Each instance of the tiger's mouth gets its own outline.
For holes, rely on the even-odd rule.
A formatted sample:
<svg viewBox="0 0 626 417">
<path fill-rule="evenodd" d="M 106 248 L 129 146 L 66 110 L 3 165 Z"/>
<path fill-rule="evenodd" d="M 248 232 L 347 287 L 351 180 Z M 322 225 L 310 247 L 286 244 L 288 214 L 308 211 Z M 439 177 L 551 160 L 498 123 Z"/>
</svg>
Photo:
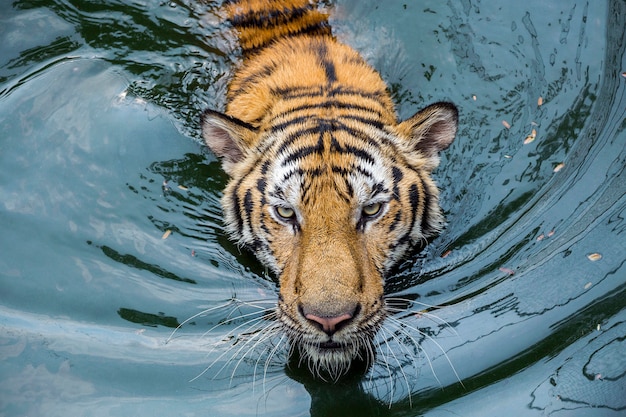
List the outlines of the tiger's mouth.
<svg viewBox="0 0 626 417">
<path fill-rule="evenodd" d="M 344 350 L 346 349 L 346 345 L 333 341 L 329 341 L 327 342 L 323 342 L 316 346 L 318 348 L 323 351 L 340 350 Z"/>
<path fill-rule="evenodd" d="M 317 380 L 330 381 L 336 381 L 349 375 L 364 375 L 374 361 L 375 350 L 365 347 L 369 342 L 355 340 L 338 342 L 331 339 L 323 342 L 298 341 L 291 353 L 289 361 L 293 369 L 306 369 L 310 376 Z"/>
</svg>

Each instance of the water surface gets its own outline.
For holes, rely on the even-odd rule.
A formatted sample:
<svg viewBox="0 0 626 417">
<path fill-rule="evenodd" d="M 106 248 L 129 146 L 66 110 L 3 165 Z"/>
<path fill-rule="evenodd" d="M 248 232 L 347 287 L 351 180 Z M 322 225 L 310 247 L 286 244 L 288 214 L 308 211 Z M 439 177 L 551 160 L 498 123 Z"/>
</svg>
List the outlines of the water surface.
<svg viewBox="0 0 626 417">
<path fill-rule="evenodd" d="M 284 352 L 249 343 L 250 317 L 276 300 L 276 281 L 249 255 L 230 244 L 223 233 L 219 200 L 226 178 L 214 156 L 199 141 L 198 116 L 205 107 L 223 108 L 226 80 L 238 57 L 232 38 L 217 17 L 218 3 L 57 0 L 17 0 L 0 6 L 0 415 L 116 415 L 427 416 L 543 415 L 618 416 L 626 412 L 626 222 L 626 77 L 626 4 L 622 1 L 503 2 L 377 1 L 333 1 L 333 27 L 338 37 L 358 49 L 389 83 L 402 118 L 433 101 L 451 100 L 461 108 L 460 131 L 436 173 L 448 222 L 447 230 L 424 251 L 401 264 L 385 287 L 390 296 L 412 300 L 397 317 L 401 333 L 380 332 L 380 362 L 365 376 L 334 385 L 316 382 L 287 367 Z"/>
</svg>

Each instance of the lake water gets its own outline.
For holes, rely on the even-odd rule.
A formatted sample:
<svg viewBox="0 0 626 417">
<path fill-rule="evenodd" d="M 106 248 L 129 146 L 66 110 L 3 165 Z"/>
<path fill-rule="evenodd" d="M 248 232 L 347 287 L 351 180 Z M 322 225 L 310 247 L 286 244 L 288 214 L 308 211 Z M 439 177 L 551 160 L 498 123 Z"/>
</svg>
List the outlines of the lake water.
<svg viewBox="0 0 626 417">
<path fill-rule="evenodd" d="M 180 1 L 13 0 L 0 3 L 0 369 L 0 416 L 451 416 L 617 416 L 626 413 L 626 7 L 625 1 L 374 1 L 340 0 L 333 3 L 332 25 L 338 37 L 358 49 L 387 79 L 403 118 L 432 101 L 451 100 L 460 107 L 460 131 L 436 173 L 449 226 L 424 252 L 404 262 L 387 282 L 387 294 L 413 301 L 397 316 L 399 336 L 379 338 L 381 359 L 366 376 L 334 384 L 317 382 L 285 365 L 285 352 L 274 351 L 271 343 L 256 345 L 253 330 L 261 312 L 276 300 L 276 283 L 254 259 L 228 242 L 222 230 L 219 196 L 226 178 L 214 156 L 200 144 L 198 118 L 203 108 L 223 108 L 226 79 L 239 56 L 230 34 L 217 18 L 218 3 Z"/>
</svg>

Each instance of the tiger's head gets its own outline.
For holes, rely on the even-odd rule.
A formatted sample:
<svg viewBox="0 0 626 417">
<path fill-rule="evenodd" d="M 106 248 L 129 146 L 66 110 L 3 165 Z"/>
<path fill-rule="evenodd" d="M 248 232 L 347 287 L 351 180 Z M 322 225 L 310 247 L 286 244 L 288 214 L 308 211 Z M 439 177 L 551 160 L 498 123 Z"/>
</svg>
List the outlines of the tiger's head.
<svg viewBox="0 0 626 417">
<path fill-rule="evenodd" d="M 438 202 L 438 190 L 430 175 L 439 163 L 438 153 L 449 146 L 455 137 L 457 126 L 457 111 L 455 105 L 437 102 L 404 121 L 390 124 L 351 117 L 326 118 L 323 113 L 303 117 L 273 118 L 271 123 L 256 126 L 214 111 L 205 112 L 202 119 L 203 135 L 207 144 L 221 160 L 230 178 L 222 199 L 226 228 L 232 238 L 255 253 L 279 278 L 278 316 L 291 342 L 309 363 L 309 368 L 315 372 L 323 371 L 335 377 L 344 373 L 356 358 L 372 361 L 374 355 L 372 341 L 386 315 L 383 287 L 386 274 L 409 249 L 436 235 L 442 227 L 443 219 Z"/>
</svg>

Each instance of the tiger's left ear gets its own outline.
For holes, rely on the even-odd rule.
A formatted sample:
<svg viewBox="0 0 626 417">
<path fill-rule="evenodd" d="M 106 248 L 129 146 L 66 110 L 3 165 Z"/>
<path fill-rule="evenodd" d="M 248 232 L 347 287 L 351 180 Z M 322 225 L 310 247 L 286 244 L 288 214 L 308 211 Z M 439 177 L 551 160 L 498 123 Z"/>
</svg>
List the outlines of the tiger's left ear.
<svg viewBox="0 0 626 417">
<path fill-rule="evenodd" d="M 432 168 L 434 169 L 438 163 L 438 153 L 448 147 L 453 141 L 457 132 L 458 120 L 458 110 L 454 104 L 445 102 L 440 102 L 431 105 L 420 111 L 410 118 L 400 123 L 398 127 L 402 133 L 410 138 L 413 148 L 418 151 L 424 156 L 429 158 L 433 158 L 436 162 Z"/>
</svg>

